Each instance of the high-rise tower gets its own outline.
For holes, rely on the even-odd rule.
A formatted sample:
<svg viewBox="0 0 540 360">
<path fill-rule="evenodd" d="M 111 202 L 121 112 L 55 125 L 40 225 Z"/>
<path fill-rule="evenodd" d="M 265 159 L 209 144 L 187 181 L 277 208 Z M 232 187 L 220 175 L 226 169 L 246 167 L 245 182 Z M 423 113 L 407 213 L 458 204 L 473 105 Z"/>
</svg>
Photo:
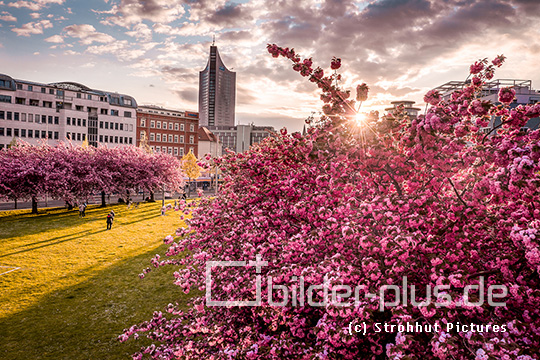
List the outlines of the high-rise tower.
<svg viewBox="0 0 540 360">
<path fill-rule="evenodd" d="M 221 59 L 217 47 L 213 43 L 210 47 L 210 56 L 206 68 L 199 73 L 199 106 L 200 126 L 235 126 L 235 101 L 236 79 L 236 73 L 228 70 Z"/>
</svg>

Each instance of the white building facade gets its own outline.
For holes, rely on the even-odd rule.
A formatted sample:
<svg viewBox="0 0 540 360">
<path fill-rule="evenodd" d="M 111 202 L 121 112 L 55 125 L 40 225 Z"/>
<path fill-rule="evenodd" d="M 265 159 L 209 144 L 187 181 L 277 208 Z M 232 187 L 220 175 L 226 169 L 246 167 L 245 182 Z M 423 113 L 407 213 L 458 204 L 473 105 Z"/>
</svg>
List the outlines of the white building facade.
<svg viewBox="0 0 540 360">
<path fill-rule="evenodd" d="M 86 139 L 89 145 L 97 146 L 101 144 L 111 147 L 134 145 L 136 132 L 136 111 L 137 105 L 134 98 L 127 95 L 92 89 L 81 84 L 66 82 L 46 84 L 14 79 L 7 75 L 0 74 L 0 149 L 6 147 L 14 140 L 22 140 L 31 144 L 46 142 L 52 145 L 62 142 L 71 142 L 75 144 L 82 144 Z"/>
</svg>

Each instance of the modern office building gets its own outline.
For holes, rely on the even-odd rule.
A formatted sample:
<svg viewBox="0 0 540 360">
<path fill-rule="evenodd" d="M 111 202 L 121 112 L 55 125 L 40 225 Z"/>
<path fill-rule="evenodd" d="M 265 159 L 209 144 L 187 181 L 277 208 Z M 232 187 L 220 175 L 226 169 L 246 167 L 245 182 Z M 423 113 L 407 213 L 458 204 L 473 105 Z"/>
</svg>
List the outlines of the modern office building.
<svg viewBox="0 0 540 360">
<path fill-rule="evenodd" d="M 198 138 L 199 120 L 198 113 L 194 112 L 168 109 L 151 105 L 147 106 L 138 106 L 137 111 L 137 146 L 140 145 L 141 139 L 145 138 L 151 150 L 155 152 L 165 152 L 180 158 L 191 150 L 197 157 L 198 151 Z"/>
<path fill-rule="evenodd" d="M 208 129 L 216 135 L 218 136 L 224 153 L 228 149 L 238 153 L 248 150 L 251 145 L 261 142 L 265 138 L 272 135 L 275 131 L 273 127 L 267 126 L 255 126 L 252 124 L 248 125 L 226 126 L 209 126 Z"/>
<path fill-rule="evenodd" d="M 499 104 L 498 99 L 498 94 L 500 89 L 506 87 L 512 87 L 516 92 L 514 101 L 510 105 L 512 108 L 522 104 L 533 104 L 540 101 L 540 92 L 533 89 L 531 80 L 507 79 L 497 79 L 485 83 L 481 91 L 479 99 L 485 101 L 490 101 L 494 104 Z M 443 99 L 447 100 L 454 91 L 461 89 L 470 83 L 470 80 L 466 81 L 450 81 L 434 89 L 440 93 Z M 489 132 L 495 127 L 501 124 L 500 117 L 493 116 L 487 127 L 480 129 L 485 132 Z M 525 126 L 528 129 L 538 129 L 540 124 L 540 118 L 531 118 Z"/>
<path fill-rule="evenodd" d="M 402 105 L 404 111 L 408 116 L 412 118 L 417 118 L 418 114 L 421 109 L 413 106 L 415 103 L 415 101 L 403 100 L 399 100 L 401 101 L 395 101 L 391 102 L 392 106 L 393 107 L 385 108 L 385 112 L 388 113 L 393 114 L 397 110 L 398 106 Z"/>
<path fill-rule="evenodd" d="M 199 105 L 200 126 L 235 126 L 235 103 L 236 81 L 236 73 L 228 70 L 220 57 L 217 46 L 212 44 L 208 61 L 205 69 L 199 73 Z"/>
<path fill-rule="evenodd" d="M 84 85 L 72 82 L 60 82 L 47 84 L 15 79 L 7 75 L 0 74 L 0 149 L 5 147 L 15 139 L 34 144 L 44 141 L 52 145 L 62 141 L 70 141 L 75 144 L 82 144 L 86 139 L 90 145 L 96 146 L 100 143 L 109 146 L 123 146 L 135 144 L 136 116 L 137 105 L 134 98 L 130 96 L 106 91 L 92 89 Z"/>
</svg>

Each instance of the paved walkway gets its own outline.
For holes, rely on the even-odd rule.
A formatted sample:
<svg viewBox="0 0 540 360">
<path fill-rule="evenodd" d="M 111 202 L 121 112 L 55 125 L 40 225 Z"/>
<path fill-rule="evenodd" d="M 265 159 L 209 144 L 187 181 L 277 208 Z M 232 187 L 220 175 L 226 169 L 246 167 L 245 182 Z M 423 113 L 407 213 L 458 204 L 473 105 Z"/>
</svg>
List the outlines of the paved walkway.
<svg viewBox="0 0 540 360">
<path fill-rule="evenodd" d="M 39 199 L 38 204 L 38 208 L 55 207 L 65 207 L 65 201 L 61 200 L 53 200 L 49 198 L 46 202 L 45 199 Z M 15 209 L 15 202 L 6 202 L 0 201 L 0 211 L 11 210 Z M 17 203 L 17 209 L 30 209 L 32 204 L 31 201 L 23 201 Z M 110 196 L 106 196 L 106 204 L 114 204 L 118 203 L 119 195 L 112 195 Z M 101 195 L 95 195 L 88 199 L 89 200 L 88 204 L 101 204 Z M 166 193 L 165 199 L 178 199 L 180 193 L 169 194 L 171 193 Z M 132 201 L 137 202 L 144 202 L 143 195 L 131 196 Z M 162 193 L 155 193 L 154 199 L 157 203 L 162 200 Z M 208 190 L 203 193 L 206 195 L 211 195 L 215 194 L 215 190 Z M 197 196 L 197 192 L 192 190 L 191 197 L 193 198 Z M 150 195 L 145 193 L 144 197 L 148 197 Z M 74 209 L 77 207 L 75 204 Z"/>
</svg>

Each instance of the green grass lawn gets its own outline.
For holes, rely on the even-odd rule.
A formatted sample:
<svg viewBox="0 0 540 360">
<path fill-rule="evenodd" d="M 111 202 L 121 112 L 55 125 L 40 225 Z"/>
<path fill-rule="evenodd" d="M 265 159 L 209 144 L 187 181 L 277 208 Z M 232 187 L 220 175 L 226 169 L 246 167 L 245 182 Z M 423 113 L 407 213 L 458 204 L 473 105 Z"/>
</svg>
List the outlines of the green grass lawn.
<svg viewBox="0 0 540 360">
<path fill-rule="evenodd" d="M 183 224 L 177 213 L 169 211 L 166 216 L 160 216 L 160 202 L 152 204 L 143 204 L 137 209 L 127 211 L 125 204 L 105 208 L 89 207 L 85 218 L 79 218 L 78 211 L 54 210 L 42 211 L 37 215 L 31 215 L 28 210 L 0 212 L 0 275 L 0 302 L 0 359 L 16 360 L 53 359 L 130 359 L 130 355 L 148 342 L 143 339 L 119 343 L 116 339 L 123 329 L 150 318 L 154 310 L 162 310 L 171 302 L 187 303 L 188 296 L 173 284 L 172 267 L 166 267 L 151 272 L 142 281 L 137 275 L 150 264 L 150 260 L 155 253 L 163 254 L 167 247 L 162 239 Z M 113 229 L 106 231 L 106 215 L 113 208 L 116 214 Z"/>
</svg>

